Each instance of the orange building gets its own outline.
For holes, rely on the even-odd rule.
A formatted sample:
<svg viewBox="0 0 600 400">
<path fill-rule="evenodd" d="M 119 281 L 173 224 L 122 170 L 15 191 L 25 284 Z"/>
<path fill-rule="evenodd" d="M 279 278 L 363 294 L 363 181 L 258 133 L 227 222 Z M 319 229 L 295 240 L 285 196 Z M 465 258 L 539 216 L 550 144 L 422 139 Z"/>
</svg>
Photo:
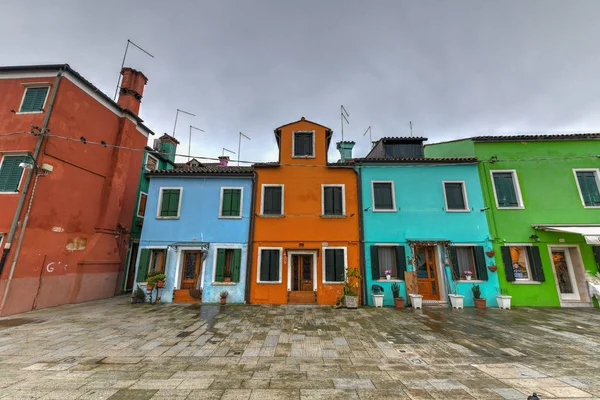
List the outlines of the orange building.
<svg viewBox="0 0 600 400">
<path fill-rule="evenodd" d="M 250 303 L 275 304 L 295 303 L 300 304 L 334 304 L 342 295 L 347 268 L 360 268 L 359 217 L 356 173 L 351 166 L 328 162 L 327 155 L 333 133 L 330 128 L 303 119 L 284 125 L 275 130 L 275 137 L 279 150 L 279 162 L 256 164 L 257 181 L 255 187 L 255 212 L 253 235 L 250 292 Z M 339 142 L 338 146 L 343 158 L 350 158 L 354 142 Z"/>
</svg>

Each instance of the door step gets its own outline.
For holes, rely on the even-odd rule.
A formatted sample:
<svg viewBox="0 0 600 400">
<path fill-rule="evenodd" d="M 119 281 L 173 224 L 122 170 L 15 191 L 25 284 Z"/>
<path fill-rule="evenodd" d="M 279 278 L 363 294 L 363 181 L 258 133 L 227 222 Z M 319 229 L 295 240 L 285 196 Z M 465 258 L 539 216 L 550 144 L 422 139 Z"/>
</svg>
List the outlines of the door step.
<svg viewBox="0 0 600 400">
<path fill-rule="evenodd" d="M 288 304 L 317 304 L 317 291 L 288 291 Z"/>
<path fill-rule="evenodd" d="M 183 289 L 181 290 L 175 290 L 174 293 L 174 297 L 173 302 L 178 303 L 201 303 L 200 299 L 195 298 L 191 296 L 188 289 Z"/>
<path fill-rule="evenodd" d="M 442 300 L 423 300 L 422 303 L 424 307 L 445 307 L 447 306 L 447 302 Z"/>
</svg>

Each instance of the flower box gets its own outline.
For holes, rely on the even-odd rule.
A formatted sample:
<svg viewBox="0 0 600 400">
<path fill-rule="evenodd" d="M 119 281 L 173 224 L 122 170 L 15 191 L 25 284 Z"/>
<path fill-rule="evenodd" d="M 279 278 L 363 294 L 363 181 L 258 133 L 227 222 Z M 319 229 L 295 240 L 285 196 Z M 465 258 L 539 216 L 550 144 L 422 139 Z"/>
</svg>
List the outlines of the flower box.
<svg viewBox="0 0 600 400">
<path fill-rule="evenodd" d="M 452 308 L 457 309 L 463 309 L 464 301 L 464 296 L 462 295 L 453 294 L 449 294 L 449 296 L 451 303 Z"/>
<path fill-rule="evenodd" d="M 511 302 L 512 296 L 504 295 L 496 295 L 497 304 L 500 309 L 511 309 Z"/>
<path fill-rule="evenodd" d="M 422 309 L 422 302 L 423 296 L 418 294 L 409 294 L 410 300 L 411 298 L 411 303 L 414 309 Z"/>
<path fill-rule="evenodd" d="M 383 299 L 384 295 L 382 294 L 372 294 L 372 296 L 374 307 L 383 307 Z"/>
</svg>

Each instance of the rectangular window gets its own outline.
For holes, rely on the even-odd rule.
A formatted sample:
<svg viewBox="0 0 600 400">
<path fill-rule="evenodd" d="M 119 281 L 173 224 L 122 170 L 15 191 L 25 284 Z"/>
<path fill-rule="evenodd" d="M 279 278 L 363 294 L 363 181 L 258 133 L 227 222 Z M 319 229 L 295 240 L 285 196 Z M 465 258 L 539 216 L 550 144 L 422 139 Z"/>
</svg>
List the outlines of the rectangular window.
<svg viewBox="0 0 600 400">
<path fill-rule="evenodd" d="M 181 188 L 161 188 L 160 193 L 159 206 L 159 210 L 158 217 L 163 218 L 179 218 L 179 209 L 181 201 Z"/>
<path fill-rule="evenodd" d="M 283 215 L 283 185 L 263 185 L 262 208 L 262 214 L 269 215 Z"/>
<path fill-rule="evenodd" d="M 154 157 L 149 154 L 147 154 L 145 168 L 148 171 L 155 171 L 158 167 L 158 159 Z"/>
<path fill-rule="evenodd" d="M 397 276 L 396 255 L 395 254 L 394 247 L 378 247 L 379 271 L 380 279 L 386 279 L 386 271 L 391 271 L 389 274 L 396 280 Z"/>
<path fill-rule="evenodd" d="M 19 112 L 21 113 L 25 113 L 42 112 L 44 107 L 49 88 L 50 87 L 44 86 L 46 87 L 26 87 L 24 95 Z"/>
<path fill-rule="evenodd" d="M 324 256 L 325 269 L 324 274 L 325 282 L 330 282 L 341 283 L 345 281 L 346 260 L 345 251 L 346 253 L 346 248 L 324 248 Z"/>
<path fill-rule="evenodd" d="M 148 269 L 148 275 L 155 273 L 164 273 L 164 270 L 166 258 L 166 249 L 152 249 L 150 256 L 150 263 Z"/>
<path fill-rule="evenodd" d="M 453 274 L 455 280 L 465 280 L 469 276 L 475 280 L 487 280 L 488 278 L 485 254 L 483 246 L 448 246 L 448 254 L 451 264 Z"/>
<path fill-rule="evenodd" d="M 496 198 L 497 208 L 523 208 L 523 203 L 521 197 L 516 171 L 490 171 L 492 177 L 495 196 Z"/>
<path fill-rule="evenodd" d="M 241 208 L 242 188 L 221 188 L 221 194 L 220 217 L 241 218 Z"/>
<path fill-rule="evenodd" d="M 215 269 L 214 282 L 239 282 L 240 278 L 241 249 L 229 249 L 220 248 L 216 249 L 217 255 Z"/>
<path fill-rule="evenodd" d="M 465 182 L 456 182 L 448 181 L 443 183 L 444 193 L 445 197 L 446 211 L 469 211 L 468 201 L 466 195 Z"/>
<path fill-rule="evenodd" d="M 535 246 L 528 246 L 510 245 L 501 247 L 506 276 L 506 280 L 510 282 L 519 281 L 528 281 L 545 282 L 545 275 L 541 259 L 539 247 Z"/>
<path fill-rule="evenodd" d="M 345 215 L 344 185 L 323 185 L 323 215 L 332 216 L 341 216 Z"/>
<path fill-rule="evenodd" d="M 147 194 L 142 192 L 141 191 L 138 206 L 137 216 L 143 218 L 145 214 L 147 199 Z"/>
<path fill-rule="evenodd" d="M 423 147 L 421 143 L 388 143 L 384 144 L 384 148 L 385 158 L 424 158 Z"/>
<path fill-rule="evenodd" d="M 395 200 L 394 187 L 393 182 L 382 182 L 372 181 L 373 199 L 373 211 L 396 211 Z"/>
<path fill-rule="evenodd" d="M 20 183 L 23 172 L 23 168 L 18 165 L 26 160 L 26 156 L 19 155 L 17 156 L 9 155 L 4 155 L 0 161 L 0 192 L 17 192 L 19 188 Z"/>
<path fill-rule="evenodd" d="M 529 261 L 527 255 L 526 247 L 510 247 L 510 252 L 512 268 L 515 280 L 531 280 L 531 275 Z"/>
<path fill-rule="evenodd" d="M 406 270 L 406 256 L 404 246 L 390 245 L 372 245 L 370 249 L 372 277 L 373 280 L 381 280 L 386 279 L 387 274 L 391 275 L 391 279 L 404 280 L 404 273 Z"/>
<path fill-rule="evenodd" d="M 281 270 L 281 249 L 269 249 L 261 248 L 259 251 L 259 262 L 258 281 L 259 283 L 266 282 L 272 282 L 281 283 L 281 278 L 280 274 Z"/>
<path fill-rule="evenodd" d="M 579 192 L 584 207 L 600 207 L 600 179 L 598 169 L 589 169 L 585 170 L 575 170 L 576 179 Z"/>
<path fill-rule="evenodd" d="M 293 132 L 293 157 L 303 157 L 307 156 L 310 157 L 314 157 L 314 132 Z"/>
</svg>

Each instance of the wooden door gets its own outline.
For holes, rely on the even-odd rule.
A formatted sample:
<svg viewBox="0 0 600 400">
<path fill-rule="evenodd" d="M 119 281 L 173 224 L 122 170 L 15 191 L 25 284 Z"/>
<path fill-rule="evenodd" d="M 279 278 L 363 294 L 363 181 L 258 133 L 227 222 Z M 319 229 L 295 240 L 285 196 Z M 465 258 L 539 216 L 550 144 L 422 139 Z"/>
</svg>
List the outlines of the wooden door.
<svg viewBox="0 0 600 400">
<path fill-rule="evenodd" d="M 196 289 L 200 273 L 201 259 L 201 251 L 184 251 L 184 257 L 182 273 L 181 284 L 181 289 Z"/>
<path fill-rule="evenodd" d="M 313 254 L 292 254 L 292 291 L 313 291 Z"/>
<path fill-rule="evenodd" d="M 417 247 L 415 250 L 417 254 L 417 280 L 419 292 L 423 297 L 424 300 L 438 300 L 440 299 L 437 267 L 435 246 L 425 246 L 421 247 Z"/>
</svg>

